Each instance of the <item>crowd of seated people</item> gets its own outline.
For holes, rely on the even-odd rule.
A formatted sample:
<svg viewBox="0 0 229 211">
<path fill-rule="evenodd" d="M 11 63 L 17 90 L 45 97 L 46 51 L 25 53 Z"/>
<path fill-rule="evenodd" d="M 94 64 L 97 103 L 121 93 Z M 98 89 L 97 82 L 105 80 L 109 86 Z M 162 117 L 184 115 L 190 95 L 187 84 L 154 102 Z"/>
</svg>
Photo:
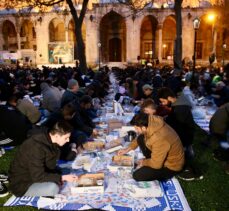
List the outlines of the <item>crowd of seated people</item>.
<svg viewBox="0 0 229 211">
<path fill-rule="evenodd" d="M 37 127 L 36 123 L 38 123 L 44 117 L 48 123 L 54 117 L 66 110 L 65 106 L 71 103 L 74 108 L 74 114 L 71 121 L 74 128 L 77 128 L 78 133 L 83 134 L 86 138 L 97 134 L 95 127 L 91 120 L 96 116 L 96 111 L 92 106 L 93 99 L 97 98 L 102 103 L 104 96 L 106 96 L 109 86 L 108 73 L 107 75 L 108 69 L 104 68 L 96 73 L 91 70 L 89 70 L 87 75 L 83 75 L 78 68 L 63 67 L 56 69 L 55 68 L 43 67 L 43 69 L 16 69 L 8 68 L 0 70 L 0 101 L 2 105 L 0 106 L 1 116 L 0 123 L 1 137 L 2 141 L 9 137 L 12 141 L 11 145 L 20 145 L 27 135 L 31 128 Z M 39 101 L 38 105 L 35 105 L 34 101 Z"/>
<path fill-rule="evenodd" d="M 192 70 L 187 67 L 184 68 L 182 72 L 175 72 L 171 67 L 165 67 L 160 69 L 149 67 L 142 69 L 138 69 L 130 67 L 124 71 L 122 70 L 116 69 L 115 73 L 120 85 L 126 89 L 124 93 L 134 98 L 133 103 L 140 102 L 140 112 L 162 116 L 169 125 L 176 131 L 180 138 L 184 147 L 185 155 L 185 164 L 183 170 L 179 175 L 180 178 L 187 181 L 204 178 L 198 164 L 197 166 L 196 158 L 193 147 L 193 141 L 195 132 L 198 127 L 194 121 L 192 110 L 197 104 L 197 99 L 204 96 L 210 102 L 214 102 L 219 109 L 213 117 L 210 126 L 210 135 L 216 136 L 222 140 L 228 141 L 228 130 L 229 132 L 228 115 L 224 105 L 229 102 L 228 93 L 229 95 L 229 65 L 226 65 L 224 69 L 216 68 L 211 69 L 202 67 L 197 70 L 193 76 Z M 219 146 L 219 149 L 215 150 L 214 155 L 218 160 L 224 160 L 228 162 L 228 150 L 222 149 Z M 217 121 L 214 125 L 224 128 L 220 135 L 213 130 L 211 125 Z M 224 110 L 224 118 L 216 118 L 219 114 Z M 228 174 L 228 169 L 226 171 Z"/>
<path fill-rule="evenodd" d="M 43 69 L 0 69 L 0 100 L 2 105 L 0 105 L 0 127 L 2 143 L 9 137 L 13 146 L 22 145 L 23 141 L 34 135 L 34 131 L 38 127 L 36 123 L 45 117 L 45 121 L 39 124 L 42 128 L 44 127 L 52 131 L 60 121 L 65 121 L 71 128 L 69 139 L 61 148 L 61 159 L 68 160 L 73 160 L 77 154 L 77 149 L 82 148 L 82 144 L 90 137 L 98 134 L 92 119 L 96 117 L 96 108 L 92 106 L 95 99 L 101 105 L 105 102 L 104 97 L 108 94 L 109 84 L 109 77 L 110 69 L 105 67 L 95 72 L 90 69 L 84 76 L 78 68 L 62 67 L 57 69 L 53 68 L 43 67 Z M 181 72 L 176 72 L 170 67 L 157 68 L 147 67 L 143 68 L 131 67 L 127 67 L 125 70 L 117 68 L 112 69 L 119 84 L 116 96 L 118 101 L 122 96 L 128 96 L 131 100 L 131 104 L 140 106 L 140 116 L 135 118 L 131 123 L 141 130 L 148 127 L 147 117 L 141 113 L 144 113 L 150 116 L 160 116 L 164 118 L 151 118 L 162 125 L 167 125 L 165 130 L 174 135 L 174 142 L 179 146 L 180 160 L 180 164 L 178 168 L 173 168 L 171 172 L 166 169 L 165 174 L 178 175 L 182 179 L 189 181 L 197 179 L 203 179 L 203 175 L 195 165 L 195 154 L 192 146 L 196 127 L 191 110 L 195 101 L 190 100 L 194 96 L 198 97 L 203 96 L 208 97 L 214 100 L 217 106 L 221 106 L 229 102 L 228 94 L 229 74 L 229 64 L 224 68 L 226 70 L 201 68 L 193 76 L 190 69 L 186 68 Z M 39 108 L 35 107 L 31 100 L 37 99 L 37 95 L 41 95 Z M 139 134 L 139 143 L 144 142 L 144 132 Z M 145 170 L 134 176 L 140 181 Z M 227 126 L 222 137 L 227 139 L 228 127 L 228 121 Z M 165 140 L 164 144 L 168 145 L 172 145 L 173 141 L 167 143 Z M 146 150 L 147 156 L 151 156 L 150 152 Z M 141 124 L 136 120 L 138 119 L 144 122 Z M 162 178 L 167 178 L 163 173 Z M 184 149 L 181 150 L 181 142 Z M 146 170 L 146 172 L 155 172 Z M 143 163 L 139 166 L 142 167 Z"/>
</svg>

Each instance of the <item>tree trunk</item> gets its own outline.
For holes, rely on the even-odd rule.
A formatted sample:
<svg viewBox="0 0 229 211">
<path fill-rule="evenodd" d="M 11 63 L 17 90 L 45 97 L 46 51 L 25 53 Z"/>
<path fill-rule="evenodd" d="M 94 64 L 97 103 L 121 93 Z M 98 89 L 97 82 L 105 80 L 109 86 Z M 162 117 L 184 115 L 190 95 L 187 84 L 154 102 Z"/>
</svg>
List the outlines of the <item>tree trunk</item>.
<svg viewBox="0 0 229 211">
<path fill-rule="evenodd" d="M 77 46 L 77 52 L 80 64 L 79 65 L 80 69 L 84 75 L 87 71 L 87 65 L 85 51 L 85 45 L 83 40 L 81 27 L 75 27 L 76 40 Z"/>
<path fill-rule="evenodd" d="M 176 36 L 174 52 L 174 67 L 177 73 L 182 71 L 182 15 L 181 17 L 182 1 L 184 0 L 176 0 L 175 3 L 174 10 L 175 8 L 176 25 Z"/>
<path fill-rule="evenodd" d="M 71 14 L 72 14 L 73 20 L 75 24 L 75 31 L 77 47 L 77 52 L 79 59 L 80 64 L 79 65 L 81 71 L 84 75 L 87 71 L 87 65 L 85 51 L 85 45 L 83 39 L 82 33 L 82 29 L 83 19 L 84 19 L 87 8 L 87 5 L 89 0 L 83 0 L 82 7 L 79 17 L 72 1 L 73 0 L 67 0 L 67 2 L 69 6 Z"/>
</svg>

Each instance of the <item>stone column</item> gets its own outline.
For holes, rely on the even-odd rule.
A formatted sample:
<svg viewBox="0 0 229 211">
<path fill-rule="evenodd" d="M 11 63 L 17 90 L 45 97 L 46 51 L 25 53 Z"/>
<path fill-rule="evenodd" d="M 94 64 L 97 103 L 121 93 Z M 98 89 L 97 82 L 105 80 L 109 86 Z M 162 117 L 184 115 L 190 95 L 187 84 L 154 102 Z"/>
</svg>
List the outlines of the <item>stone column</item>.
<svg viewBox="0 0 229 211">
<path fill-rule="evenodd" d="M 218 55 L 216 55 L 217 40 L 217 31 L 214 25 L 213 27 L 213 46 L 212 53 L 216 54 L 215 55 L 215 58 L 214 63 L 216 64 L 217 63 L 217 59 Z"/>
<path fill-rule="evenodd" d="M 5 43 L 5 41 L 3 37 L 3 33 L 0 33 L 0 44 L 1 42 L 0 46 L 0 50 L 3 50 L 3 46 Z"/>
<path fill-rule="evenodd" d="M 68 27 L 65 27 L 65 42 L 68 42 Z"/>
<path fill-rule="evenodd" d="M 21 39 L 19 29 L 17 32 L 17 42 L 18 50 L 21 50 Z"/>
<path fill-rule="evenodd" d="M 126 60 L 127 62 L 136 63 L 138 62 L 137 57 L 140 56 L 140 20 L 137 19 L 139 18 L 136 18 L 131 17 L 127 20 L 126 25 L 127 33 L 126 40 L 127 46 L 126 44 L 127 55 Z"/>
<path fill-rule="evenodd" d="M 98 43 L 100 42 L 99 23 L 100 22 L 99 17 L 96 13 L 94 16 L 93 14 L 93 18 L 94 19 L 90 20 L 90 14 L 89 16 L 85 18 L 86 32 L 86 52 L 87 62 L 89 65 L 92 64 L 98 64 L 99 58 L 99 52 Z M 102 58 L 101 57 L 101 62 L 103 62 Z M 101 50 L 103 47 L 104 46 L 101 46 Z"/>
<path fill-rule="evenodd" d="M 217 31 L 215 27 L 214 25 L 212 31 L 213 29 L 213 47 L 212 52 L 215 53 L 216 53 L 216 48 L 217 42 L 216 44 L 217 40 Z"/>
<path fill-rule="evenodd" d="M 20 36 L 21 22 L 19 17 L 17 16 L 15 16 L 15 26 L 17 37 L 16 36 L 17 42 L 17 47 L 20 52 L 21 49 L 21 40 Z"/>
<path fill-rule="evenodd" d="M 41 64 L 48 64 L 49 62 L 49 54 L 48 50 L 49 36 L 49 32 L 48 25 L 51 18 L 52 20 L 52 17 L 49 18 L 49 16 L 45 16 L 42 18 L 42 22 L 38 23 L 37 24 L 35 27 L 36 34 L 37 52 L 36 62 L 38 65 Z"/>
<path fill-rule="evenodd" d="M 185 57 L 190 59 L 191 61 L 194 54 L 194 31 L 193 26 L 192 19 L 185 19 L 183 20 L 182 33 L 182 59 L 185 58 Z M 198 33 L 197 35 L 197 41 L 198 39 Z"/>
<path fill-rule="evenodd" d="M 134 36 L 134 23 L 129 16 L 126 20 L 126 61 L 122 59 L 123 62 L 127 62 L 128 63 L 132 62 L 133 58 L 133 48 L 132 50 L 134 37 L 133 34 Z M 122 48 L 123 53 L 121 54 L 123 55 L 125 53 Z"/>
<path fill-rule="evenodd" d="M 159 36 L 158 41 L 158 58 L 161 63 L 162 59 L 162 24 L 158 24 L 158 27 L 157 28 Z"/>
</svg>

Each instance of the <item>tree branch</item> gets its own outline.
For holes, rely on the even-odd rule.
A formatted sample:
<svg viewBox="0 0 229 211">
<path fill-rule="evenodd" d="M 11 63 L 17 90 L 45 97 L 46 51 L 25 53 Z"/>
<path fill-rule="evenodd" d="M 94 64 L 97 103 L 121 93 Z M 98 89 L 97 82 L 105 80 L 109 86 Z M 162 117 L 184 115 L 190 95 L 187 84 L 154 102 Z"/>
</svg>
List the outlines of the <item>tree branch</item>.
<svg viewBox="0 0 229 211">
<path fill-rule="evenodd" d="M 67 4 L 69 5 L 70 11 L 72 15 L 74 20 L 75 20 L 74 23 L 75 21 L 75 25 L 79 24 L 78 20 L 79 22 L 79 20 L 76 10 L 72 1 L 73 0 L 66 0 Z M 74 26 L 76 27 L 78 26 Z"/>
<path fill-rule="evenodd" d="M 36 0 L 38 1 L 35 0 L 36 3 L 41 6 L 53 6 L 60 3 L 64 1 L 65 0 L 52 0 L 48 1 L 44 0 Z"/>
<path fill-rule="evenodd" d="M 87 9 L 87 7 L 89 0 L 83 0 L 83 3 L 79 18 L 79 22 L 81 26 L 83 21 L 83 20 L 85 16 Z"/>
<path fill-rule="evenodd" d="M 47 7 L 52 6 L 53 6 L 60 3 L 64 1 L 65 0 L 1 0 L 0 6 L 2 7 L 9 8 L 18 8 L 33 7 L 37 7 L 41 8 L 43 6 Z"/>
</svg>

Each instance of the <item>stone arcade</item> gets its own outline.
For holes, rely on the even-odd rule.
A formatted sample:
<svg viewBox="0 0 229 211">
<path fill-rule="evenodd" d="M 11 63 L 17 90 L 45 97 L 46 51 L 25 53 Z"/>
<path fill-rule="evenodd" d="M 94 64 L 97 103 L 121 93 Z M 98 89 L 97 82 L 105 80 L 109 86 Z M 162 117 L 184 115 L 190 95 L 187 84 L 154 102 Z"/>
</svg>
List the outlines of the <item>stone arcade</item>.
<svg viewBox="0 0 229 211">
<path fill-rule="evenodd" d="M 86 46 L 86 54 L 88 65 L 98 65 L 99 61 L 103 64 L 116 64 L 121 63 L 126 64 L 137 63 L 141 60 L 145 60 L 152 61 L 157 59 L 163 63 L 172 63 L 174 48 L 174 41 L 176 37 L 176 24 L 173 7 L 173 3 L 169 4 L 162 2 L 168 2 L 158 0 L 141 12 L 134 15 L 127 6 L 122 5 L 119 3 L 103 2 L 89 2 L 89 7 L 85 17 L 82 30 L 84 39 Z M 0 60 L 4 60 L 21 59 L 21 62 L 28 65 L 59 64 L 75 64 L 74 60 L 77 59 L 75 42 L 74 25 L 71 14 L 66 8 L 66 3 L 59 7 L 54 7 L 48 12 L 40 14 L 33 10 L 29 14 L 23 11 L 9 10 L 4 9 L 0 10 Z M 204 2 L 185 0 L 182 5 L 182 39 L 183 57 L 191 61 L 193 53 L 194 39 L 193 18 L 198 17 L 201 21 L 200 27 L 197 33 L 197 51 L 196 56 L 198 64 L 208 63 L 209 56 L 212 52 L 216 53 L 217 62 L 220 63 L 229 59 L 229 54 L 227 48 L 229 45 L 229 36 L 223 36 L 222 18 L 221 14 L 214 5 L 220 1 L 214 1 Z M 208 15 L 215 14 L 214 20 L 209 20 Z M 80 3 L 76 6 L 80 9 Z"/>
</svg>

